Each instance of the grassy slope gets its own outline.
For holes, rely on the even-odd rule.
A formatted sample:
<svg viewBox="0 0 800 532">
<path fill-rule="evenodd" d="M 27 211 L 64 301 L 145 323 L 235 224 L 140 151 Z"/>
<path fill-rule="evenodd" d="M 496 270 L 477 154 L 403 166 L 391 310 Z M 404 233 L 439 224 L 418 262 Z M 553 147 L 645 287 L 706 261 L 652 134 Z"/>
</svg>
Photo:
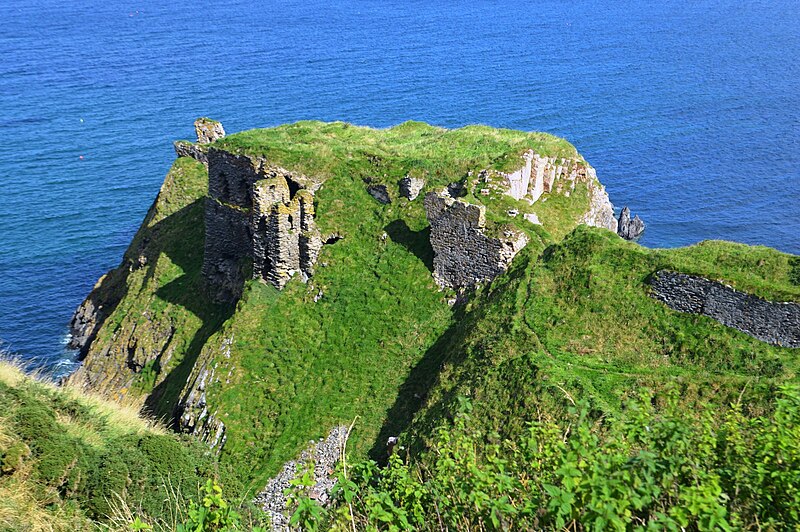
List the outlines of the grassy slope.
<svg viewBox="0 0 800 532">
<path fill-rule="evenodd" d="M 795 365 L 790 353 L 763 344 L 705 318 L 674 313 L 647 296 L 645 279 L 662 266 L 725 280 L 737 287 L 775 299 L 799 299 L 790 257 L 768 249 L 712 242 L 680 250 L 647 250 L 601 230 L 580 229 L 538 258 L 553 234 L 558 238 L 571 230 L 587 199 L 580 186 L 569 199 L 553 195 L 536 204 L 547 231 L 514 219 L 536 237 L 515 261 L 511 271 L 478 294 L 467 308 L 450 309 L 430 278 L 431 253 L 421 199 L 380 205 L 367 194 L 363 181 L 384 183 L 397 199 L 397 180 L 408 173 L 427 178 L 428 189 L 467 178 L 467 171 L 490 167 L 507 171 L 519 162 L 516 155 L 529 145 L 549 155 L 576 156 L 570 144 L 550 136 L 472 127 L 451 132 L 412 122 L 382 132 L 336 123 L 304 122 L 277 128 L 239 133 L 218 141 L 217 147 L 265 156 L 289 169 L 330 178 L 316 194 L 318 221 L 323 233 L 338 233 L 345 238 L 323 249 L 315 276 L 307 285 L 293 280 L 282 293 L 259 282 L 249 282 L 235 311 L 210 305 L 203 294 L 199 270 L 202 255 L 202 196 L 205 192 L 205 174 L 196 162 L 179 158 L 126 257 L 125 271 L 143 249 L 148 264 L 125 275 L 127 291 L 100 332 L 97 354 L 107 348 L 124 360 L 129 340 L 150 343 L 149 324 L 168 323 L 176 327 L 168 343 L 169 362 L 148 368 L 133 377 L 133 391 L 146 394 L 166 375 L 150 396 L 153 410 L 168 413 L 195 359 L 217 366 L 218 381 L 207 386 L 208 403 L 226 425 L 228 437 L 221 459 L 239 470 L 243 481 L 257 487 L 311 439 L 323 436 L 333 425 L 360 417 L 350 444 L 357 455 L 382 456 L 386 438 L 408 429 L 413 416 L 417 433 L 424 435 L 451 413 L 458 394 L 472 395 L 480 423 L 499 432 L 513 432 L 534 415 L 557 416 L 569 396 L 591 398 L 596 409 L 614 413 L 626 389 L 675 381 L 685 387 L 687 400 L 703 395 L 720 402 L 743 391 L 754 412 L 763 406 L 777 381 L 795 379 Z M 521 202 L 489 196 L 470 199 L 487 202 L 488 219 L 505 222 L 505 211 Z M 232 339 L 229 358 L 222 345 Z"/>
<path fill-rule="evenodd" d="M 258 282 L 250 282 L 235 311 L 210 305 L 203 294 L 199 272 L 202 256 L 202 207 L 199 200 L 205 192 L 205 175 L 193 160 L 177 160 L 151 212 L 127 253 L 123 267 L 125 279 L 113 282 L 124 295 L 100 331 L 87 364 L 107 364 L 111 374 L 124 367 L 131 343 L 145 349 L 164 344 L 165 363 L 151 364 L 132 377 L 131 393 L 151 393 L 148 404 L 157 414 L 168 414 L 196 358 L 221 366 L 216 372 L 225 382 L 208 386 L 207 395 L 212 409 L 218 409 L 229 432 L 222 460 L 243 469 L 244 481 L 259 483 L 302 449 L 309 439 L 322 436 L 336 423 L 347 423 L 360 416 L 351 444 L 363 456 L 372 446 L 387 416 L 394 418 L 403 384 L 428 378 L 419 372 L 409 375 L 411 368 L 439 358 L 440 339 L 453 324 L 452 312 L 431 278 L 432 255 L 421 197 L 413 202 L 398 198 L 397 180 L 409 173 L 427 178 L 428 189 L 466 179 L 468 171 L 489 167 L 501 168 L 522 164 L 517 154 L 531 146 L 551 155 L 577 156 L 571 144 L 551 136 L 477 127 L 448 131 L 413 122 L 382 131 L 336 123 L 305 122 L 276 128 L 239 133 L 217 142 L 217 147 L 268 156 L 271 161 L 293 170 L 329 178 L 316 195 L 318 223 L 323 233 L 342 234 L 342 240 L 323 249 L 317 272 L 308 285 L 293 280 L 282 293 Z M 382 206 L 367 194 L 364 181 L 387 183 L 396 201 Z M 572 214 L 558 221 L 572 226 L 586 207 L 586 197 L 575 194 L 567 203 Z M 525 229 L 536 237 L 530 247 L 541 250 L 550 237 L 543 229 L 525 223 Z M 489 212 L 498 218 L 509 206 L 489 200 Z M 220 355 L 223 340 L 234 338 L 230 359 Z M 149 258 L 145 267 L 130 269 L 142 253 Z M 164 328 L 175 330 L 166 344 Z M 324 297 L 315 304 L 313 298 L 321 288 Z"/>
<path fill-rule="evenodd" d="M 699 399 L 722 405 L 742 397 L 748 411 L 757 415 L 772 400 L 777 383 L 797 380 L 797 350 L 773 347 L 720 324 L 709 318 L 675 312 L 648 296 L 647 278 L 655 271 L 665 268 L 722 280 L 739 289 L 777 300 L 800 300 L 795 258 L 768 248 L 712 241 L 681 249 L 651 250 L 622 240 L 608 231 L 580 226 L 561 243 L 546 250 L 541 257 L 523 252 L 507 275 L 496 281 L 482 303 L 473 305 L 447 347 L 448 357 L 413 426 L 426 439 L 433 428 L 456 411 L 459 396 L 471 396 L 475 409 L 475 418 L 484 430 L 510 436 L 530 420 L 541 417 L 558 417 L 571 399 L 588 399 L 598 412 L 617 414 L 620 400 L 644 386 L 662 391 L 666 386 L 678 385 L 687 404 Z"/>
<path fill-rule="evenodd" d="M 163 483 L 168 480 L 187 496 L 196 495 L 198 485 L 206 476 L 215 475 L 214 458 L 197 442 L 181 441 L 163 429 L 139 418 L 136 408 L 123 406 L 67 388 L 57 388 L 26 376 L 12 364 L 0 361 L 0 402 L 3 406 L 0 422 L 0 530 L 88 530 L 96 519 L 102 519 L 112 511 L 111 505 L 120 495 L 133 508 L 147 515 L 163 515 L 168 492 Z"/>
<path fill-rule="evenodd" d="M 159 383 L 158 395 L 166 401 L 151 401 L 152 410 L 160 416 L 169 414 L 200 350 L 208 337 L 230 314 L 232 309 L 212 303 L 204 292 L 200 268 L 202 263 L 204 200 L 207 190 L 207 172 L 202 164 L 190 158 L 177 159 L 166 177 L 159 194 L 125 254 L 121 265 L 101 279 L 96 288 L 101 304 L 113 309 L 94 339 L 83 369 L 100 378 L 94 388 L 116 397 L 135 398 L 152 391 L 157 379 Z M 129 368 L 134 363 L 140 364 L 154 351 L 159 355 L 132 375 Z"/>
</svg>

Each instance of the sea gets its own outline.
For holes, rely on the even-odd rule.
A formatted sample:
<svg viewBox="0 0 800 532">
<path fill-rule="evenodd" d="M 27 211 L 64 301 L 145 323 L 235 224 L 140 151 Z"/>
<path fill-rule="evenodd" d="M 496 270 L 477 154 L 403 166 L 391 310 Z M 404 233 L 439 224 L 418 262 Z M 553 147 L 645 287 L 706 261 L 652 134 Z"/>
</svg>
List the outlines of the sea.
<svg viewBox="0 0 800 532">
<path fill-rule="evenodd" d="M 381 128 L 415 119 L 450 128 L 474 124 L 552 133 L 569 139 L 595 168 L 616 207 L 628 206 L 648 223 L 641 244 L 652 247 L 684 246 L 706 239 L 724 239 L 769 246 L 800 255 L 800 5 L 797 0 L 551 1 L 456 0 L 123 1 L 0 0 L 0 335 L 5 351 L 58 378 L 75 368 L 75 354 L 65 349 L 68 320 L 101 274 L 118 264 L 174 159 L 173 140 L 193 138 L 192 122 L 201 115 L 220 120 L 229 132 L 307 119 L 340 120 Z"/>
</svg>

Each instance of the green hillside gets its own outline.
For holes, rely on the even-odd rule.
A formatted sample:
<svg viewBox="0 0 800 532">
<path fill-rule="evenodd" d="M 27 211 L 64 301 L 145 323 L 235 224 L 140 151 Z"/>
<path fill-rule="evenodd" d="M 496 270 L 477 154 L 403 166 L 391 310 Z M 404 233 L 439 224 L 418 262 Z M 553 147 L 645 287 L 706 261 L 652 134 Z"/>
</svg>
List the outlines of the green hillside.
<svg viewBox="0 0 800 532">
<path fill-rule="evenodd" d="M 669 269 L 723 281 L 739 289 L 778 301 L 800 301 L 800 288 L 795 279 L 795 257 L 768 248 L 714 241 L 677 249 L 649 249 L 624 241 L 606 230 L 581 227 L 540 255 L 522 252 L 509 271 L 470 305 L 445 351 L 440 371 L 430 390 L 409 390 L 411 395 L 426 395 L 425 407 L 414 417 L 414 431 L 427 434 L 456 410 L 458 396 L 470 397 L 482 429 L 510 436 L 542 414 L 554 419 L 570 405 L 572 399 L 586 399 L 597 412 L 616 414 L 622 401 L 646 387 L 657 392 L 673 385 L 680 387 L 682 402 L 706 401 L 722 406 L 741 399 L 750 414 L 763 414 L 780 383 L 797 382 L 797 349 L 774 347 L 706 317 L 676 312 L 649 296 L 648 278 L 658 270 Z"/>
<path fill-rule="evenodd" d="M 88 395 L 71 388 L 62 388 L 28 377 L 14 364 L 0 360 L 0 402 L 3 406 L 0 416 L 0 529 L 12 531 L 47 530 L 92 530 L 98 522 L 106 522 L 126 505 L 130 511 L 145 517 L 156 516 L 167 521 L 176 508 L 184 506 L 188 498 L 197 497 L 199 486 L 208 478 L 220 478 L 233 492 L 241 489 L 232 476 L 218 470 L 215 458 L 204 445 L 187 438 L 179 438 L 162 427 L 141 418 L 135 408 Z"/>
<path fill-rule="evenodd" d="M 411 122 L 382 131 L 340 123 L 302 122 L 230 135 L 210 145 L 216 149 L 267 158 L 271 163 L 325 182 L 314 196 L 317 225 L 326 240 L 312 277 L 305 283 L 296 275 L 282 291 L 257 280 L 246 281 L 241 298 L 233 305 L 213 303 L 201 275 L 208 173 L 198 160 L 177 158 L 121 265 L 101 279 L 89 298 L 97 325 L 86 349 L 84 365 L 71 379 L 71 383 L 139 406 L 175 427 L 188 392 L 202 392 L 202 417 L 224 423 L 225 440 L 218 458 L 223 470 L 235 471 L 234 495 L 250 496 L 313 440 L 325 436 L 334 426 L 356 422 L 347 446 L 352 460 L 386 462 L 386 439 L 396 436 L 412 461 L 432 467 L 443 433 L 456 419 L 481 463 L 489 446 L 502 443 L 504 458 L 535 423 L 544 423 L 552 433 L 569 429 L 575 404 L 585 405 L 586 430 L 602 436 L 628 420 L 628 401 L 644 389 L 653 393 L 654 416 L 672 401 L 673 412 L 726 408 L 736 402 L 747 419 L 771 419 L 782 386 L 798 384 L 796 350 L 768 345 L 706 317 L 677 313 L 651 297 L 648 281 L 655 272 L 665 269 L 702 276 L 774 301 L 800 301 L 799 259 L 767 248 L 714 241 L 672 250 L 645 249 L 606 230 L 577 225 L 589 206 L 589 189 L 580 183 L 571 194 L 551 192 L 532 205 L 499 193 L 479 194 L 479 170 L 513 171 L 527 148 L 549 156 L 581 158 L 569 143 L 551 136 L 474 126 L 451 131 Z M 514 225 L 532 237 L 506 273 L 453 306 L 454 292 L 434 284 L 429 228 L 420 197 L 413 201 L 400 197 L 397 181 L 408 174 L 426 179 L 425 192 L 460 183 L 464 200 L 484 205 L 490 226 Z M 369 195 L 368 186 L 385 185 L 394 201 L 384 205 Z M 508 215 L 509 209 L 538 214 L 541 226 Z M 633 443 L 623 454 L 642 450 Z"/>
<path fill-rule="evenodd" d="M 221 459 L 252 468 L 243 479 L 264 481 L 311 439 L 323 436 L 331 427 L 360 418 L 351 442 L 362 455 L 372 447 L 384 419 L 405 382 L 418 378 L 408 372 L 423 359 L 439 357 L 444 335 L 455 319 L 453 311 L 431 277 L 432 252 L 421 197 L 412 202 L 398 196 L 396 178 L 415 173 L 428 179 L 426 190 L 452 182 L 467 182 L 470 170 L 508 165 L 525 148 L 535 147 L 545 153 L 577 157 L 574 147 L 556 137 L 475 126 L 451 131 L 411 122 L 383 131 L 337 123 L 304 122 L 277 128 L 235 134 L 216 142 L 213 147 L 270 157 L 270 162 L 328 179 L 315 196 L 318 225 L 324 234 L 336 234 L 342 239 L 324 247 L 315 276 L 305 285 L 295 278 L 282 292 L 256 281 L 249 282 L 235 308 L 213 304 L 205 294 L 200 273 L 203 246 L 202 215 L 207 173 L 201 164 L 189 158 L 177 159 L 144 223 L 127 252 L 121 266 L 102 279 L 94 293 L 107 314 L 88 351 L 83 369 L 71 379 L 77 383 L 85 373 L 92 375 L 92 387 L 113 396 L 140 398 L 156 416 L 169 419 L 196 363 L 219 366 L 215 372 L 226 375 L 225 382 L 208 386 L 208 403 L 219 411 L 229 436 Z M 577 192 L 569 198 L 552 194 L 551 206 L 538 206 L 543 223 L 557 233 L 573 228 L 589 203 L 586 195 Z M 391 183 L 395 200 L 389 206 L 378 203 L 367 193 L 367 181 Z M 530 211 L 528 203 L 496 197 L 482 197 L 491 215 L 501 220 L 511 201 Z M 528 248 L 541 251 L 552 237 L 540 226 L 514 221 L 534 237 Z"/>
</svg>

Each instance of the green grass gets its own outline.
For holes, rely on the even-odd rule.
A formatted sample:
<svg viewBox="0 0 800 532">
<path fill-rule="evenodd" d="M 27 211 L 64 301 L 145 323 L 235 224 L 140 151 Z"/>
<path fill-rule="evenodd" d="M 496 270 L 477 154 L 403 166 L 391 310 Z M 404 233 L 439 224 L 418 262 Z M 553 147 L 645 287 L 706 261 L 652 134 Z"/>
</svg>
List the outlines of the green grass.
<svg viewBox="0 0 800 532">
<path fill-rule="evenodd" d="M 257 489 L 312 439 L 324 436 L 335 425 L 358 420 L 349 444 L 355 457 L 385 458 L 385 439 L 401 434 L 417 448 L 428 442 L 435 428 L 454 413 L 460 396 L 472 397 L 476 422 L 485 433 L 515 434 L 533 419 L 558 417 L 575 399 L 588 399 L 595 415 L 616 415 L 629 391 L 644 387 L 662 390 L 669 382 L 681 386 L 686 402 L 706 398 L 717 405 L 742 396 L 751 414 L 768 410 L 779 383 L 795 381 L 797 365 L 792 351 L 769 346 L 706 318 L 675 313 L 648 296 L 647 278 L 662 267 L 722 280 L 737 288 L 775 300 L 800 300 L 798 259 L 766 248 L 712 241 L 677 250 L 650 250 L 623 241 L 609 231 L 574 227 L 588 205 L 587 189 L 579 184 L 569 198 L 551 193 L 532 206 L 503 195 L 467 197 L 487 205 L 487 219 L 498 226 L 513 222 L 533 237 L 506 274 L 477 292 L 466 306 L 451 308 L 431 279 L 432 252 L 421 198 L 381 205 L 367 194 L 365 180 L 385 183 L 397 199 L 397 180 L 409 173 L 427 179 L 426 190 L 468 179 L 468 172 L 486 168 L 508 170 L 521 164 L 520 153 L 531 147 L 546 155 L 577 157 L 573 147 L 557 137 L 473 126 L 451 131 L 411 122 L 382 131 L 338 123 L 304 122 L 235 134 L 216 142 L 214 147 L 269 158 L 272 163 L 327 180 L 315 196 L 317 220 L 323 235 L 335 233 L 344 238 L 322 249 L 315 274 L 306 285 L 294 278 L 282 292 L 260 282 L 249 281 L 236 308 L 211 304 L 200 275 L 203 244 L 203 207 L 207 176 L 200 163 L 178 159 L 120 267 L 109 274 L 96 291 L 109 313 L 90 350 L 85 370 L 95 375 L 95 388 L 143 400 L 151 412 L 170 417 L 189 376 L 203 367 L 214 368 L 214 378 L 205 388 L 210 411 L 227 426 L 227 439 L 220 462 L 237 470 L 242 484 Z M 510 207 L 540 215 L 542 227 L 506 216 Z"/>
<path fill-rule="evenodd" d="M 557 416 L 574 400 L 587 399 L 598 412 L 617 413 L 622 400 L 632 392 L 644 388 L 660 390 L 673 382 L 680 386 L 686 401 L 704 399 L 721 406 L 743 395 L 748 413 L 759 414 L 773 398 L 777 384 L 797 381 L 797 350 L 771 346 L 720 324 L 708 317 L 677 313 L 649 296 L 648 278 L 659 269 L 669 269 L 721 280 L 739 289 L 775 300 L 800 300 L 800 292 L 791 279 L 794 257 L 770 249 L 723 242 L 705 242 L 685 248 L 655 251 L 622 240 L 608 231 L 580 226 L 561 243 L 547 248 L 540 258 L 524 250 L 507 275 L 498 279 L 481 299 L 475 301 L 446 349 L 448 354 L 426 404 L 414 419 L 414 429 L 426 439 L 440 421 L 453 414 L 459 395 L 473 398 L 478 419 L 485 430 L 512 433 L 540 415 Z"/>
<path fill-rule="evenodd" d="M 426 178 L 426 190 L 467 179 L 468 172 L 488 168 L 506 170 L 521 166 L 523 152 L 531 147 L 543 154 L 579 157 L 568 142 L 549 135 L 472 126 L 451 131 L 411 122 L 383 131 L 337 123 L 303 122 L 276 128 L 233 134 L 215 143 L 214 147 L 252 155 L 266 155 L 274 164 L 328 180 L 315 195 L 317 221 L 323 235 L 336 233 L 344 238 L 323 249 L 315 275 L 307 286 L 293 280 L 282 293 L 257 282 L 249 283 L 236 309 L 214 305 L 206 297 L 199 271 L 202 260 L 202 201 L 206 191 L 206 173 L 198 162 L 179 158 L 121 265 L 100 286 L 117 300 L 91 347 L 84 372 L 94 376 L 95 387 L 117 396 L 140 397 L 153 414 L 169 417 L 193 368 L 216 366 L 218 380 L 208 385 L 207 394 L 212 411 L 217 410 L 229 433 L 221 460 L 248 469 L 243 481 L 263 480 L 303 448 L 309 439 L 322 436 L 335 424 L 360 419 L 351 443 L 362 456 L 372 448 L 391 410 L 406 399 L 402 387 L 429 377 L 411 370 L 439 357 L 440 339 L 453 324 L 453 313 L 431 277 L 432 256 L 422 198 L 412 202 L 398 197 L 397 180 L 408 174 Z M 560 235 L 572 228 L 589 201 L 577 194 L 552 208 L 548 228 Z M 499 224 L 513 222 L 505 213 L 511 197 L 484 198 L 490 221 Z M 395 199 L 391 205 L 381 205 L 366 193 L 366 181 L 387 183 Z M 512 220 L 534 237 L 529 247 L 541 251 L 553 238 L 545 229 L 520 221 Z M 230 359 L 222 355 L 221 342 L 233 337 Z M 324 295 L 318 303 L 311 302 L 320 289 Z"/>
<path fill-rule="evenodd" d="M 0 401 L 3 405 L 0 426 L 0 526 L 3 530 L 87 530 L 108 517 L 116 501 L 121 500 L 144 515 L 163 515 L 170 494 L 169 486 L 179 489 L 186 497 L 195 496 L 203 479 L 218 475 L 214 456 L 199 442 L 180 439 L 163 428 L 140 417 L 137 408 L 118 404 L 71 388 L 59 388 L 27 376 L 13 363 L 0 361 Z M 226 482 L 232 477 L 223 475 Z"/>
</svg>

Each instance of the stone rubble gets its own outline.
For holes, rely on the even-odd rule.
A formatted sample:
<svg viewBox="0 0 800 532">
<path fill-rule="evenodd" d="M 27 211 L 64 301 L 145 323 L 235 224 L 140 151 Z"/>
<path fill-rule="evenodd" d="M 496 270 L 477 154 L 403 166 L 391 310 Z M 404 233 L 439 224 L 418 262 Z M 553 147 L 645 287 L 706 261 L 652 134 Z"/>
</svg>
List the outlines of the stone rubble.
<svg viewBox="0 0 800 532">
<path fill-rule="evenodd" d="M 392 200 L 386 185 L 371 185 L 367 187 L 367 189 L 370 195 L 375 199 L 382 204 L 390 204 Z"/>
<path fill-rule="evenodd" d="M 290 482 L 302 474 L 306 467 L 313 467 L 315 485 L 309 489 L 309 496 L 323 506 L 329 504 L 331 491 L 336 482 L 334 475 L 335 467 L 343 454 L 348 434 L 348 426 L 341 425 L 333 428 L 325 439 L 321 439 L 317 442 L 310 442 L 311 446 L 302 452 L 298 459 L 286 462 L 280 472 L 268 482 L 264 489 L 256 496 L 253 502 L 260 507 L 269 515 L 273 531 L 289 531 L 289 513 L 285 491 L 290 488 Z"/>
</svg>

